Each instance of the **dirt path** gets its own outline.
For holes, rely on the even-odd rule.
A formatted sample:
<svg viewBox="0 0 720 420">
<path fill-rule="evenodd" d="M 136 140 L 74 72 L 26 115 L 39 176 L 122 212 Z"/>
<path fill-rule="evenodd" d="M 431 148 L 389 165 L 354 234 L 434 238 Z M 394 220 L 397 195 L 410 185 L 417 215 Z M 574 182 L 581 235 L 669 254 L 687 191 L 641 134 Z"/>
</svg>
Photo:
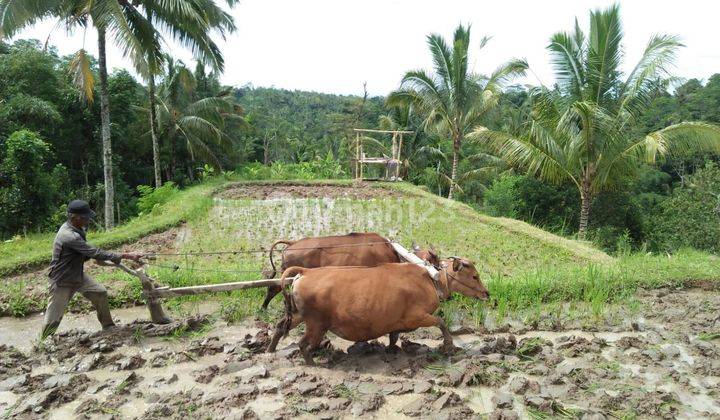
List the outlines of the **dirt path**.
<svg viewBox="0 0 720 420">
<path fill-rule="evenodd" d="M 720 340 L 702 334 L 720 329 L 720 293 L 695 289 L 686 291 L 656 290 L 639 295 L 642 310 L 620 324 L 628 327 L 592 327 L 598 330 L 534 331 L 523 325 L 502 325 L 483 334 L 465 331 L 454 339 L 461 351 L 448 358 L 434 351 L 440 343 L 438 330 L 424 329 L 405 335 L 401 354 L 385 354 L 383 341 L 361 346 L 331 336 L 330 344 L 316 354 L 317 367 L 305 367 L 297 350 L 298 332 L 283 340 L 276 355 L 260 352 L 268 341 L 269 325 L 253 320 L 234 327 L 218 321 L 203 327 L 204 318 L 189 318 L 168 327 L 155 327 L 132 319 L 148 319 L 144 308 L 117 309 L 114 313 L 126 326 L 110 334 L 98 333 L 92 315 L 69 314 L 58 335 L 40 350 L 32 350 L 30 344 L 39 323 L 37 316 L 23 319 L 0 318 L 0 413 L 21 418 L 113 417 L 130 418 L 244 417 L 251 418 L 341 418 L 357 416 L 383 418 L 427 417 L 438 418 L 468 418 L 482 414 L 498 419 L 548 415 L 595 418 L 633 416 L 644 418 L 720 418 Z M 187 331 L 200 328 L 203 334 L 193 338 Z M 212 306 L 203 306 L 199 312 L 212 313 Z"/>
</svg>

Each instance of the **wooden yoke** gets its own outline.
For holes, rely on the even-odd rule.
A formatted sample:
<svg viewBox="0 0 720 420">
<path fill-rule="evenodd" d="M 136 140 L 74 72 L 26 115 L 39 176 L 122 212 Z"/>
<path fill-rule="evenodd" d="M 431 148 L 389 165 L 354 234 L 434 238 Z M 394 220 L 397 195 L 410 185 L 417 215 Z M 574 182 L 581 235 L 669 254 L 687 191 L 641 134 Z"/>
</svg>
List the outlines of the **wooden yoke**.
<svg viewBox="0 0 720 420">
<path fill-rule="evenodd" d="M 396 251 L 402 258 L 411 263 L 421 266 L 427 270 L 433 280 L 437 282 L 440 278 L 440 272 L 434 267 L 430 264 L 418 257 L 413 253 L 404 248 L 403 246 L 396 242 L 390 242 Z"/>
</svg>

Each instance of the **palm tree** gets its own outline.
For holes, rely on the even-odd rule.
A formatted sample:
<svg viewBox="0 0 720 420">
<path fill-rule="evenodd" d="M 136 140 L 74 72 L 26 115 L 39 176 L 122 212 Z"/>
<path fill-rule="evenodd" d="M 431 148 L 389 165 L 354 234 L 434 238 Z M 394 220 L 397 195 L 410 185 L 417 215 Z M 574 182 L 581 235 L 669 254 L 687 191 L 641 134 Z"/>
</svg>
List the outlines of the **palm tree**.
<svg viewBox="0 0 720 420">
<path fill-rule="evenodd" d="M 142 0 L 142 4 L 145 9 L 145 16 L 151 26 L 156 27 L 158 23 L 177 40 L 181 41 L 184 45 L 192 50 L 198 60 L 207 63 L 215 70 L 223 71 L 224 61 L 219 49 L 209 36 L 211 29 L 217 32 L 224 38 L 226 32 L 231 33 L 236 30 L 233 18 L 217 6 L 213 0 L 205 0 L 199 1 L 177 0 L 161 2 L 154 0 Z M 162 64 L 154 54 L 150 53 L 146 56 L 148 72 L 144 75 L 148 82 L 149 108 L 149 120 L 153 154 L 155 184 L 157 188 L 162 185 L 159 143 L 157 129 L 157 108 L 155 78 L 162 69 Z M 237 0 L 225 0 L 230 8 L 236 4 Z M 159 38 L 159 32 L 154 35 Z"/>
<path fill-rule="evenodd" d="M 576 22 L 572 33 L 560 32 L 552 36 L 548 48 L 551 54 L 556 76 L 556 87 L 552 89 L 541 87 L 532 91 L 532 107 L 529 119 L 519 136 L 479 128 L 471 134 L 472 138 L 492 142 L 498 152 L 511 163 L 522 167 L 548 181 L 559 183 L 571 181 L 577 188 L 581 199 L 579 238 L 585 239 L 590 216 L 590 204 L 598 192 L 617 186 L 623 181 L 635 175 L 638 168 L 644 162 L 654 163 L 658 156 L 702 150 L 720 152 L 720 129 L 716 126 L 700 122 L 683 122 L 640 137 L 635 134 L 637 117 L 647 108 L 658 78 L 668 77 L 668 68 L 673 62 L 677 51 L 682 45 L 676 36 L 656 35 L 652 37 L 635 67 L 624 79 L 619 67 L 623 54 L 622 43 L 623 37 L 618 5 L 590 12 L 590 29 L 587 37 Z"/>
<path fill-rule="evenodd" d="M 451 174 L 451 184 L 448 197 L 452 198 L 457 181 L 457 171 L 460 149 L 466 134 L 480 123 L 483 118 L 498 102 L 502 87 L 509 81 L 516 77 L 524 74 L 528 64 L 523 60 L 512 60 L 501 65 L 489 76 L 484 76 L 473 73 L 469 67 L 468 52 L 470 44 L 470 28 L 459 25 L 456 29 L 451 49 L 440 35 L 432 34 L 426 38 L 433 58 L 435 75 L 431 75 L 422 70 L 409 71 L 403 77 L 400 89 L 390 94 L 387 101 L 388 106 L 402 105 L 411 107 L 424 118 L 423 124 L 426 129 L 435 130 L 440 134 L 451 138 L 453 142 L 453 160 Z M 481 49 L 486 45 L 488 38 L 484 37 L 479 44 Z"/>
<path fill-rule="evenodd" d="M 244 111 L 235 101 L 230 89 L 225 90 L 214 96 L 198 99 L 192 98 L 196 85 L 195 77 L 182 61 L 176 61 L 170 57 L 165 57 L 167 72 L 159 89 L 157 99 L 157 124 L 159 135 L 167 140 L 171 156 L 171 178 L 175 168 L 175 145 L 178 140 L 183 140 L 193 160 L 197 156 L 213 165 L 216 169 L 221 170 L 221 164 L 211 146 L 213 144 L 229 154 L 234 140 L 228 133 L 230 128 L 246 128 L 247 124 L 242 115 Z"/>
</svg>

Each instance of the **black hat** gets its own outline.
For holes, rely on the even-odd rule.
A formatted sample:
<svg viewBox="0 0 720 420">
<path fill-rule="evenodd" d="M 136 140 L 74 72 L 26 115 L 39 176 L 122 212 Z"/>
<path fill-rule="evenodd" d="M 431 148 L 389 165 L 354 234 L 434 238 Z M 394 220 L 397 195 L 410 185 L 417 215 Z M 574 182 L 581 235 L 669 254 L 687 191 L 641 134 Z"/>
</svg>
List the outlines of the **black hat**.
<svg viewBox="0 0 720 420">
<path fill-rule="evenodd" d="M 90 207 L 86 201 L 80 200 L 73 200 L 68 204 L 67 209 L 68 214 L 76 214 L 85 217 L 90 218 L 94 218 L 96 214 Z"/>
</svg>

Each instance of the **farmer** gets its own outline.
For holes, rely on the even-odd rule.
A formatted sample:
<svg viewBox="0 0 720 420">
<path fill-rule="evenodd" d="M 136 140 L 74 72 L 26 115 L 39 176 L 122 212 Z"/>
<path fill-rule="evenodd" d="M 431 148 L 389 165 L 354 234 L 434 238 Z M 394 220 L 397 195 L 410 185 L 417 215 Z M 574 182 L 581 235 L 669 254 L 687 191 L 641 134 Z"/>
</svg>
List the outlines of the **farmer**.
<svg viewBox="0 0 720 420">
<path fill-rule="evenodd" d="M 62 319 L 67 305 L 74 294 L 79 291 L 92 303 L 97 313 L 98 319 L 104 330 L 111 328 L 115 325 L 110 313 L 106 288 L 84 273 L 84 264 L 87 259 L 107 260 L 117 263 L 123 259 L 140 260 L 142 254 L 119 254 L 98 249 L 86 242 L 86 228 L 90 221 L 95 217 L 95 213 L 86 201 L 78 200 L 73 200 L 68 205 L 67 211 L 68 215 L 67 221 L 60 228 L 54 240 L 52 258 L 49 270 L 49 286 L 50 296 L 44 319 L 44 324 L 41 336 L 41 340 L 53 334 L 57 329 Z"/>
</svg>

